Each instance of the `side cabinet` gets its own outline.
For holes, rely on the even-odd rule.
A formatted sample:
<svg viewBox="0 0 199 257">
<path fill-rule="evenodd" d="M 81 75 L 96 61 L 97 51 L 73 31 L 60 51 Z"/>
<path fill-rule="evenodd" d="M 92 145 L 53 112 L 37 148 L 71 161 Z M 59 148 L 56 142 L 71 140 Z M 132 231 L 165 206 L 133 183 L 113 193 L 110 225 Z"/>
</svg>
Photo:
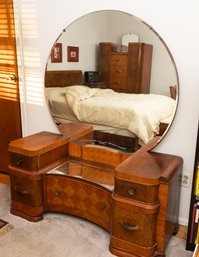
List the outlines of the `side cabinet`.
<svg viewBox="0 0 199 257">
<path fill-rule="evenodd" d="M 178 226 L 178 216 L 180 197 L 180 180 L 182 169 L 182 160 L 180 157 L 157 153 L 151 153 L 139 151 L 116 167 L 114 194 L 112 196 L 112 208 L 110 249 L 112 253 L 118 256 L 134 256 L 149 257 L 157 255 L 164 256 L 167 244 L 172 234 L 177 232 Z"/>
<path fill-rule="evenodd" d="M 45 172 L 62 163 L 67 160 L 67 139 L 60 135 L 48 132 L 41 132 L 34 135 L 28 136 L 24 138 L 12 141 L 9 146 L 10 160 L 10 164 L 9 166 L 10 170 L 11 192 L 11 213 L 24 218 L 31 221 L 37 221 L 42 219 L 44 210 L 44 205 L 43 201 L 44 195 L 43 189 L 44 177 Z"/>
</svg>

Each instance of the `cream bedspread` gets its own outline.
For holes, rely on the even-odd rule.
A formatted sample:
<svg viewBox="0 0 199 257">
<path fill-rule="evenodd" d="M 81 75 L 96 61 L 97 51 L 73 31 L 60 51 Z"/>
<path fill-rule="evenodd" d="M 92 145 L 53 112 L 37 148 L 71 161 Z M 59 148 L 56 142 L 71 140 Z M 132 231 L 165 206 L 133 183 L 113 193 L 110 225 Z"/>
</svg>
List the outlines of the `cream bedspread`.
<svg viewBox="0 0 199 257">
<path fill-rule="evenodd" d="M 68 104 L 76 116 L 80 121 L 97 124 L 106 124 L 110 126 L 127 129 L 132 132 L 138 137 L 140 138 L 143 143 L 146 143 L 152 139 L 159 131 L 159 126 L 160 122 L 166 119 L 170 122 L 173 117 L 176 105 L 176 101 L 169 97 L 161 95 L 149 94 L 135 94 L 117 93 L 110 89 L 105 89 L 91 88 L 84 86 L 71 86 L 66 88 L 66 97 Z"/>
</svg>

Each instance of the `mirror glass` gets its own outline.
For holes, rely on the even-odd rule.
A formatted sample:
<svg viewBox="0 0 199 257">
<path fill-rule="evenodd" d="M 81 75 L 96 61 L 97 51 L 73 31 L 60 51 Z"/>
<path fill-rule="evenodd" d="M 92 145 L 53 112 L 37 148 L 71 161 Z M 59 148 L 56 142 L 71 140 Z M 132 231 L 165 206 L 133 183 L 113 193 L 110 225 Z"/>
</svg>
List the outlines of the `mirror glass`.
<svg viewBox="0 0 199 257">
<path fill-rule="evenodd" d="M 76 20 L 63 30 L 52 47 L 47 61 L 45 77 L 45 91 L 49 109 L 55 122 L 60 127 L 69 122 L 85 122 L 93 125 L 97 144 L 102 142 L 114 146 L 119 146 L 125 149 L 134 151 L 147 144 L 152 148 L 159 143 L 169 128 L 174 117 L 178 98 L 178 77 L 175 63 L 168 47 L 156 31 L 142 20 L 128 13 L 112 10 L 105 10 L 90 13 Z M 152 139 L 154 143 L 150 144 Z"/>
</svg>

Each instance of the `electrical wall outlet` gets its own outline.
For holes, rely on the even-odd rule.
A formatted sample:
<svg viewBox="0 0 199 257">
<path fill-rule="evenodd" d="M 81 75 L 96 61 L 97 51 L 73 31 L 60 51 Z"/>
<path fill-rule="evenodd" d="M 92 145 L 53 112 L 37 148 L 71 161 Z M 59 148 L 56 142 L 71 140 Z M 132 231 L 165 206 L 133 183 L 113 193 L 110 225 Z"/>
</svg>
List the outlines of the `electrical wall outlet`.
<svg viewBox="0 0 199 257">
<path fill-rule="evenodd" d="M 191 178 L 190 174 L 184 173 L 183 172 L 181 179 L 181 185 L 185 187 L 190 187 L 191 179 Z"/>
</svg>

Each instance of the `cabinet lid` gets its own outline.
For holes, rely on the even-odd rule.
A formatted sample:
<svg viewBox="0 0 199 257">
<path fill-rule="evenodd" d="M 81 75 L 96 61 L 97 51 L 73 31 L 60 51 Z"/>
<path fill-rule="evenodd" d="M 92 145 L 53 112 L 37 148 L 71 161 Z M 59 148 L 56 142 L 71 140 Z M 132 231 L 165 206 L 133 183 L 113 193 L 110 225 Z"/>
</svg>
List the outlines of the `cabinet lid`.
<svg viewBox="0 0 199 257">
<path fill-rule="evenodd" d="M 182 157 L 167 154 L 141 151 L 138 151 L 135 153 L 119 165 L 116 168 L 116 177 L 127 181 L 130 180 L 136 182 L 140 184 L 149 185 L 157 185 L 161 182 L 165 183 L 169 183 L 172 178 L 178 169 L 182 164 Z"/>
<path fill-rule="evenodd" d="M 69 141 L 68 140 L 67 138 L 62 136 L 62 135 L 44 131 L 28 136 L 12 141 L 9 145 L 9 151 L 28 156 L 33 156 L 41 154 L 49 151 L 65 144 Z"/>
</svg>

